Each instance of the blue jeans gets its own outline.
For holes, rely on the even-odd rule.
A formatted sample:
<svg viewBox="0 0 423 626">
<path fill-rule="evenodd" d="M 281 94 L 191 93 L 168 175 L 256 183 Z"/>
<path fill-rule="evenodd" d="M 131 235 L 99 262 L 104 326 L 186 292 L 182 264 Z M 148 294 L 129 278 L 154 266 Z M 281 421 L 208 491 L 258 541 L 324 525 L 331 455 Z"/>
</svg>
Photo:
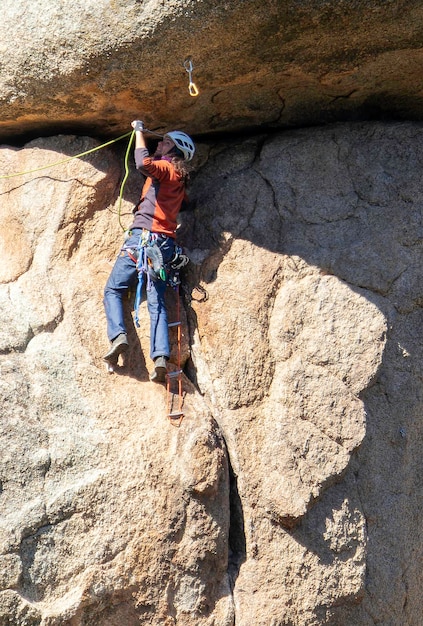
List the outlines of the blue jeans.
<svg viewBox="0 0 423 626">
<path fill-rule="evenodd" d="M 105 287 L 103 300 L 107 321 L 107 334 L 110 342 L 122 333 L 127 333 L 124 321 L 123 298 L 129 288 L 136 287 L 138 280 L 138 273 L 135 261 L 131 259 L 126 250 L 122 249 L 119 254 Z M 170 350 L 167 313 L 164 296 L 167 283 L 159 279 L 151 282 L 151 289 L 146 289 L 147 303 L 150 319 L 150 357 L 154 359 L 159 356 L 170 357 Z M 163 256 L 163 260 L 165 264 L 170 261 L 174 254 L 175 241 L 169 237 L 160 237 L 157 242 Z M 135 229 L 132 233 L 130 238 L 125 242 L 126 247 L 136 249 L 139 243 L 141 229 Z"/>
</svg>

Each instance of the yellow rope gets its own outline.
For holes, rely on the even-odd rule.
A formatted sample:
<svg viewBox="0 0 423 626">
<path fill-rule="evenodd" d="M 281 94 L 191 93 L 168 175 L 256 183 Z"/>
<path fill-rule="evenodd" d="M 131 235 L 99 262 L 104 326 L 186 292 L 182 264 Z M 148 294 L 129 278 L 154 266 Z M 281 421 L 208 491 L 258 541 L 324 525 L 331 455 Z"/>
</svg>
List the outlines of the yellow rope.
<svg viewBox="0 0 423 626">
<path fill-rule="evenodd" d="M 126 230 L 121 221 L 121 208 L 123 196 L 123 192 L 125 184 L 129 174 L 129 168 L 128 163 L 129 155 L 132 143 L 135 135 L 135 131 L 130 132 L 130 138 L 125 155 L 125 161 L 124 159 L 125 167 L 125 175 L 120 188 L 119 198 L 118 211 L 118 217 L 119 223 L 121 227 L 124 232 Z"/>
<path fill-rule="evenodd" d="M 89 154 L 101 149 L 118 141 L 130 135 L 133 136 L 133 130 L 115 139 L 109 141 L 96 147 L 81 153 L 65 159 L 60 161 L 55 162 L 32 170 L 25 171 L 12 174 L 0 176 L 0 179 L 6 179 L 33 173 L 46 169 L 48 169 L 68 162 L 72 160 Z M 131 144 L 132 142 L 132 136 L 131 138 Z"/>
<path fill-rule="evenodd" d="M 0 179 L 6 179 L 10 178 L 38 172 L 42 170 L 51 168 L 68 162 L 74 159 L 79 158 L 94 152 L 110 145 L 130 135 L 130 138 L 126 151 L 124 165 L 125 163 L 125 175 L 120 188 L 118 210 L 118 216 L 119 224 L 124 231 L 126 230 L 121 220 L 121 208 L 122 204 L 124 187 L 129 175 L 129 168 L 128 163 L 130 150 L 135 135 L 135 131 L 132 131 L 89 150 L 65 159 L 34 169 L 13 174 L 0 176 Z"/>
</svg>

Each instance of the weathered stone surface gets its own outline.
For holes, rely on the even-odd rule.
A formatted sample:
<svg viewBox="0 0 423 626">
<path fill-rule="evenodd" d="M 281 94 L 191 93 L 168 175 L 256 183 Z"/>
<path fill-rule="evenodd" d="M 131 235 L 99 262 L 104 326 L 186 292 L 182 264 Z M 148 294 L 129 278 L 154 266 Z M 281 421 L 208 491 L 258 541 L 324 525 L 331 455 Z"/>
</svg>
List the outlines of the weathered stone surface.
<svg viewBox="0 0 423 626">
<path fill-rule="evenodd" d="M 234 593 L 237 624 L 321 624 L 420 623 L 421 603 L 414 580 L 419 577 L 421 557 L 407 559 L 406 554 L 421 554 L 421 541 L 410 528 L 421 516 L 422 484 L 413 471 L 422 472 L 418 453 L 411 463 L 410 450 L 421 438 L 422 380 L 421 297 L 423 286 L 421 269 L 423 235 L 420 166 L 423 153 L 423 135 L 419 126 L 367 124 L 285 133 L 276 137 L 251 139 L 223 150 L 221 145 L 211 148 L 207 164 L 196 176 L 194 194 L 196 209 L 193 234 L 188 241 L 194 257 L 202 261 L 197 274 L 209 298 L 203 302 L 193 301 L 197 329 L 193 346 L 193 359 L 201 375 L 198 383 L 218 408 L 239 490 L 238 523 Z M 405 455 L 414 470 L 401 463 Z"/>
<path fill-rule="evenodd" d="M 421 264 L 423 235 L 420 168 L 423 157 L 423 129 L 413 124 L 360 124 L 288 132 L 236 142 L 199 145 L 200 167 L 192 182 L 193 211 L 181 215 L 180 237 L 193 261 L 185 276 L 183 361 L 191 381 L 184 377 L 184 419 L 179 429 L 167 423 L 164 389 L 148 382 L 148 318 L 142 305 L 140 329 L 133 328 L 128 307 L 131 347 L 126 364 L 110 377 L 100 359 L 107 346 L 101 293 L 122 235 L 117 214 L 121 161 L 108 149 L 45 171 L 1 181 L 1 273 L 0 391 L 2 400 L 0 558 L 0 623 L 14 626 L 176 624 L 184 626 L 282 626 L 418 624 L 421 616 L 421 436 L 423 337 Z M 2 148 L 0 158 L 5 173 L 33 169 L 95 146 L 92 139 L 61 136 L 32 142 L 22 150 Z M 123 223 L 129 226 L 131 209 L 139 189 L 139 175 L 132 170 L 120 211 Z M 169 292 L 170 310 L 175 310 L 175 293 Z"/>
<path fill-rule="evenodd" d="M 0 132 L 3 139 L 20 135 L 54 134 L 67 131 L 102 136 L 115 136 L 127 131 L 132 118 L 142 117 L 151 129 L 162 130 L 177 126 L 195 135 L 266 127 L 277 128 L 371 118 L 422 119 L 422 37 L 423 9 L 419 0 L 367 0 L 318 2 L 314 0 L 242 0 L 151 0 L 147 2 L 96 0 L 66 0 L 58 4 L 45 0 L 3 0 L 0 27 L 2 70 L 0 78 Z M 189 78 L 183 63 L 191 57 L 195 68 L 192 77 L 201 94 L 191 98 L 188 90 Z"/>
<path fill-rule="evenodd" d="M 148 355 L 147 315 L 144 304 L 141 316 L 143 323 L 138 336 L 132 329 L 132 346 L 127 365 L 115 376 L 108 375 L 100 358 L 106 348 L 102 292 L 112 259 L 123 239 L 115 212 L 120 169 L 113 154 L 103 151 L 85 161 L 75 160 L 54 170 L 3 181 L 3 212 L 3 276 L 8 278 L 1 288 L 2 325 L 0 366 L 2 403 L 0 473 L 2 508 L 0 524 L 1 564 L 0 623 L 57 625 L 76 624 L 208 624 L 215 618 L 228 626 L 232 620 L 232 603 L 227 578 L 227 540 L 229 523 L 227 455 L 222 436 L 208 409 L 195 389 L 186 380 L 184 409 L 192 414 L 179 430 L 166 419 L 166 395 L 163 388 L 148 382 L 147 367 L 140 348 Z M 3 150 L 3 161 L 9 159 L 9 170 L 41 167 L 66 156 L 66 149 L 78 153 L 95 145 L 92 140 L 60 137 L 34 142 L 20 152 Z M 29 241 L 24 250 L 22 268 L 15 259 L 22 251 L 13 241 Z M 13 233 L 6 231 L 12 213 L 20 217 Z M 124 200 L 124 216 L 130 205 Z"/>
</svg>

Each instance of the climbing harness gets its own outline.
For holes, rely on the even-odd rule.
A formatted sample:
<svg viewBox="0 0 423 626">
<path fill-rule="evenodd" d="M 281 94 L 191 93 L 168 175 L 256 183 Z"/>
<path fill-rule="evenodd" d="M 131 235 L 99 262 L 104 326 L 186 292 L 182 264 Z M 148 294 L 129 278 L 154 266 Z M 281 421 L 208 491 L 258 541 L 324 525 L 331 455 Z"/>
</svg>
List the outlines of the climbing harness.
<svg viewBox="0 0 423 626">
<path fill-rule="evenodd" d="M 150 291 L 152 282 L 158 280 L 166 281 L 167 275 L 163 261 L 163 257 L 158 243 L 159 235 L 152 233 L 146 229 L 143 229 L 139 238 L 138 246 L 134 247 L 128 246 L 125 242 L 120 251 L 126 252 L 131 260 L 135 263 L 138 274 L 138 282 L 135 295 L 134 310 L 135 323 L 138 328 L 140 326 L 138 313 L 142 298 L 142 289 L 146 278 L 146 289 Z"/>
<path fill-rule="evenodd" d="M 180 307 L 180 303 L 179 284 L 175 287 L 177 303 L 177 320 L 169 324 L 168 323 L 169 328 L 177 328 L 177 369 L 171 372 L 167 372 L 166 377 L 166 394 L 167 398 L 166 402 L 168 419 L 172 425 L 179 427 L 184 417 L 183 408 L 182 370 L 181 367 L 181 330 Z M 176 381 L 177 385 L 177 394 L 172 389 L 171 381 Z M 177 396 L 177 408 L 174 407 L 175 401 L 175 396 Z"/>
<path fill-rule="evenodd" d="M 194 97 L 199 95 L 199 92 L 197 87 L 193 81 L 192 79 L 193 65 L 192 60 L 189 56 L 184 62 L 184 66 L 189 76 L 189 81 L 188 90 L 190 95 Z"/>
<path fill-rule="evenodd" d="M 175 243 L 174 255 L 170 261 L 165 265 L 159 243 L 160 235 L 153 233 L 146 229 L 142 229 L 137 247 L 132 247 L 125 244 L 122 246 L 121 251 L 126 252 L 131 259 L 136 265 L 138 276 L 138 282 L 135 296 L 134 309 L 135 325 L 139 327 L 139 317 L 138 313 L 142 298 L 142 289 L 146 278 L 146 289 L 150 291 L 152 283 L 158 280 L 162 280 L 170 286 L 174 288 L 179 286 L 180 282 L 179 272 L 189 261 L 189 257 L 184 254 L 182 248 Z"/>
</svg>

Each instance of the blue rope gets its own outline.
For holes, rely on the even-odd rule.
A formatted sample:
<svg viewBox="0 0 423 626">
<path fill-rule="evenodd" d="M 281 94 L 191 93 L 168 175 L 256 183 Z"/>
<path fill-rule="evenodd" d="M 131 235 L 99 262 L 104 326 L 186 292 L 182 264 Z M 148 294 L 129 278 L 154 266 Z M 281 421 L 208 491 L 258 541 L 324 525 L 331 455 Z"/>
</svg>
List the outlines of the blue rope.
<svg viewBox="0 0 423 626">
<path fill-rule="evenodd" d="M 147 246 L 150 244 L 144 240 L 141 234 L 137 248 L 139 253 L 136 266 L 138 273 L 138 281 L 134 305 L 134 316 L 136 327 L 140 327 L 138 313 L 142 300 L 142 290 L 144 282 L 144 276 L 147 276 L 146 290 L 150 290 L 152 285 L 152 280 L 148 268 L 148 257 Z"/>
<path fill-rule="evenodd" d="M 138 252 L 139 252 L 136 266 L 138 273 L 138 282 L 136 292 L 134 305 L 135 321 L 136 327 L 139 328 L 140 327 L 138 311 L 141 304 L 142 298 L 142 290 L 144 282 L 144 275 L 147 274 L 147 265 L 146 248 L 142 244 L 142 235 L 140 238 L 138 245 Z"/>
</svg>

